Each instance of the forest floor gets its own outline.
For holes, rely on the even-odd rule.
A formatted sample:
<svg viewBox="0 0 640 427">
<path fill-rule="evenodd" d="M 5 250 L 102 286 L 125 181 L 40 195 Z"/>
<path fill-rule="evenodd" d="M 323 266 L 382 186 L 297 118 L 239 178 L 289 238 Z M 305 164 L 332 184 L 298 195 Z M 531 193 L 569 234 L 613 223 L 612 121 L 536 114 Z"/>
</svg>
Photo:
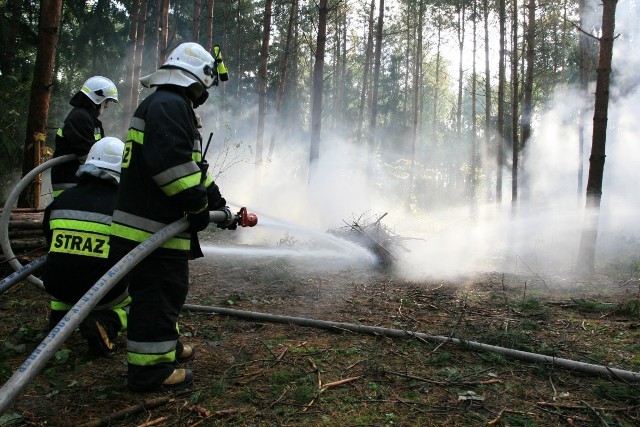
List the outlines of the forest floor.
<svg viewBox="0 0 640 427">
<path fill-rule="evenodd" d="M 284 259 L 241 260 L 219 256 L 192 262 L 189 304 L 378 327 L 396 331 L 403 337 L 357 333 L 347 327 L 326 328 L 243 318 L 239 316 L 185 310 L 179 321 L 184 342 L 195 344 L 197 357 L 187 365 L 196 375 L 193 387 L 183 392 L 135 394 L 126 389 L 125 336 L 118 337 L 119 351 L 111 358 L 88 358 L 82 338 L 75 332 L 0 418 L 0 425 L 43 426 L 392 426 L 640 426 L 640 382 L 591 374 L 547 363 L 524 361 L 496 351 L 477 351 L 463 341 L 471 341 L 639 373 L 640 369 L 640 284 L 636 275 L 622 279 L 600 272 L 580 280 L 540 273 L 523 276 L 489 273 L 457 281 L 404 281 L 383 270 L 312 271 Z M 37 287 L 23 281 L 0 296 L 0 382 L 5 383 L 45 336 L 48 299 Z M 458 337 L 462 343 L 433 338 Z"/>
</svg>

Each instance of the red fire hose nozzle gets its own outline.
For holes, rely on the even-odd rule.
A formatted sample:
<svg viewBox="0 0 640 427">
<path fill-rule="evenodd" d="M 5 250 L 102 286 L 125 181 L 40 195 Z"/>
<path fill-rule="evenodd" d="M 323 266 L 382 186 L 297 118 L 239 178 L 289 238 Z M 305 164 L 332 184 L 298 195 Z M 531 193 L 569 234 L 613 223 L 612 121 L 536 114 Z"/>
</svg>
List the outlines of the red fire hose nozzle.
<svg viewBox="0 0 640 427">
<path fill-rule="evenodd" d="M 257 214 L 253 213 L 247 211 L 246 207 L 242 207 L 237 215 L 238 219 L 238 225 L 245 227 L 252 227 L 256 225 L 258 221 Z"/>
</svg>

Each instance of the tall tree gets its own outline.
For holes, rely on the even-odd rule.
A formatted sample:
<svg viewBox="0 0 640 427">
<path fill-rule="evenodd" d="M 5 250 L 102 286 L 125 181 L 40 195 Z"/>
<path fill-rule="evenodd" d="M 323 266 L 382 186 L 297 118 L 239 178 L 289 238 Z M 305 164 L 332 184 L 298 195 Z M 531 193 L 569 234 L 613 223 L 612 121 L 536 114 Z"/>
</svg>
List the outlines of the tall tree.
<svg viewBox="0 0 640 427">
<path fill-rule="evenodd" d="M 192 33 L 192 40 L 195 42 L 199 42 L 200 34 L 200 20 L 202 9 L 202 0 L 193 0 L 193 10 Z"/>
<path fill-rule="evenodd" d="M 373 177 L 373 170 L 375 150 L 375 136 L 377 124 L 378 104 L 378 98 L 380 75 L 382 50 L 382 46 L 384 22 L 384 0 L 379 0 L 379 11 L 376 35 L 376 40 L 374 62 L 372 96 L 370 102 L 370 112 L 368 132 L 367 176 L 370 181 Z"/>
<path fill-rule="evenodd" d="M 24 176 L 40 164 L 41 158 L 41 148 L 45 139 L 46 125 L 49 109 L 49 102 L 53 85 L 53 79 L 57 45 L 60 33 L 60 26 L 62 11 L 62 0 L 48 0 L 40 3 L 40 10 L 37 53 L 35 63 L 30 98 L 23 157 L 22 176 Z M 40 182 L 38 179 L 35 183 L 31 183 L 20 196 L 18 203 L 18 207 L 39 207 L 40 187 Z"/>
<path fill-rule="evenodd" d="M 272 7 L 272 0 L 265 0 L 265 10 L 263 18 L 263 30 L 262 45 L 260 53 L 260 62 L 258 70 L 257 81 L 258 105 L 258 120 L 256 146 L 256 166 L 261 165 L 262 161 L 264 131 L 266 111 L 267 68 L 269 55 L 269 46 L 271 29 Z"/>
<path fill-rule="evenodd" d="M 271 161 L 273 154 L 276 140 L 279 133 L 285 125 L 283 110 L 284 105 L 285 93 L 289 66 L 289 62 L 291 55 L 291 49 L 293 38 L 294 23 L 297 17 L 299 0 L 292 0 L 289 12 L 289 16 L 286 35 L 284 52 L 282 54 L 282 59 L 280 65 L 280 73 L 277 96 L 276 97 L 276 117 L 275 121 L 277 124 L 272 133 L 267 159 Z"/>
<path fill-rule="evenodd" d="M 499 0 L 499 8 L 498 12 L 499 18 L 499 58 L 498 73 L 497 114 L 496 125 L 497 131 L 496 158 L 497 162 L 496 179 L 496 202 L 500 205 L 502 201 L 503 167 L 504 163 L 505 117 L 504 108 L 505 104 L 506 58 L 506 9 L 505 0 Z"/>
<path fill-rule="evenodd" d="M 315 60 L 313 70 L 313 75 L 311 122 L 311 137 L 309 165 L 311 169 L 319 157 L 319 152 L 321 132 L 323 97 L 323 83 L 324 61 L 326 45 L 326 38 L 328 9 L 327 0 L 320 0 L 318 6 L 319 17 L 318 22 L 318 30 L 315 51 Z"/>
<path fill-rule="evenodd" d="M 526 56 L 525 54 L 526 68 L 523 83 L 523 103 L 521 125 L 521 145 L 519 149 L 523 151 L 531 136 L 533 105 L 534 66 L 535 61 L 536 19 L 536 5 L 535 0 L 530 0 L 527 6 L 528 12 L 527 26 L 525 34 Z M 521 186 L 523 190 L 523 197 L 527 197 L 526 180 Z M 526 172 L 523 165 L 521 165 L 521 171 Z"/>
<path fill-rule="evenodd" d="M 413 67 L 414 71 L 413 76 L 413 102 L 412 107 L 413 113 L 412 134 L 411 157 L 411 161 L 409 183 L 409 193 L 407 203 L 410 206 L 412 198 L 416 156 L 416 148 L 418 137 L 420 103 L 422 83 L 422 55 L 423 33 L 424 5 L 424 0 L 419 0 L 418 13 L 417 36 L 417 44 Z"/>
<path fill-rule="evenodd" d="M 607 132 L 609 93 L 615 26 L 615 14 L 618 0 L 603 0 L 602 33 L 600 40 L 599 59 L 597 75 L 593 122 L 592 145 L 586 193 L 586 207 L 585 218 L 579 252 L 578 265 L 582 271 L 590 271 L 594 269 L 600 206 L 602 194 L 602 186 L 606 153 L 606 136 Z"/>
<path fill-rule="evenodd" d="M 519 137 L 518 133 L 519 129 L 518 123 L 519 115 L 519 84 L 518 67 L 519 63 L 518 46 L 518 5 L 517 0 L 513 0 L 512 20 L 512 35 L 511 78 L 512 91 L 511 96 L 511 131 L 512 149 L 512 205 L 515 209 L 518 199 L 518 185 L 519 153 Z"/>
<path fill-rule="evenodd" d="M 207 24 L 206 33 L 206 47 L 210 53 L 211 51 L 212 53 L 214 44 L 213 41 L 213 21 L 214 15 L 213 17 L 214 7 L 214 0 L 208 0 L 207 5 L 207 11 L 206 20 Z"/>
<path fill-rule="evenodd" d="M 490 62 L 490 51 L 489 28 L 489 7 L 488 0 L 483 0 L 484 43 L 485 65 L 485 113 L 484 130 L 485 150 L 486 154 L 491 152 L 491 142 L 493 131 L 491 126 L 492 100 L 491 85 Z M 490 186 L 487 181 L 487 192 L 490 192 Z"/>
<path fill-rule="evenodd" d="M 140 0 L 133 0 L 132 3 L 130 26 L 127 53 L 127 58 L 125 64 L 125 87 L 123 103 L 125 120 L 122 121 L 121 128 L 121 133 L 125 135 L 130 125 L 129 119 L 136 107 L 135 100 L 137 96 L 138 85 L 135 79 L 135 62 L 137 42 L 137 19 L 139 11 L 139 6 Z"/>
<path fill-rule="evenodd" d="M 362 130 L 364 118 L 364 111 L 366 103 L 366 96 L 369 90 L 368 83 L 371 72 L 371 67 L 373 52 L 373 38 L 374 20 L 375 0 L 371 0 L 368 17 L 368 24 L 367 39 L 365 47 L 365 59 L 363 69 L 362 85 L 361 87 L 359 108 L 358 115 L 358 128 L 356 136 L 359 141 L 362 137 Z"/>
<path fill-rule="evenodd" d="M 139 81 L 141 74 L 143 59 L 143 54 L 145 39 L 145 28 L 147 16 L 147 10 L 148 4 L 147 0 L 140 0 L 140 8 L 138 13 L 138 17 L 136 35 L 136 46 L 134 64 L 134 85 Z M 139 93 L 137 90 L 132 93 L 132 106 L 136 106 L 138 103 Z M 168 2 L 170 0 L 164 0 Z"/>
</svg>

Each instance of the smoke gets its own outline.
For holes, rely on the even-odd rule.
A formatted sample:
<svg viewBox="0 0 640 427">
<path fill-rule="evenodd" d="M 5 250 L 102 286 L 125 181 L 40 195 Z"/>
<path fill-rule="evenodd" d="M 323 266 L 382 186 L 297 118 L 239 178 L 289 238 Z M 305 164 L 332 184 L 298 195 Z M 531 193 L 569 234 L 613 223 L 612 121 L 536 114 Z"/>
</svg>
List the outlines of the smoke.
<svg viewBox="0 0 640 427">
<path fill-rule="evenodd" d="M 576 87 L 561 86 L 537 116 L 532 138 L 527 144 L 522 159 L 525 173 L 520 177 L 523 185 L 516 211 L 510 201 L 511 175 L 507 168 L 503 173 L 503 203 L 474 206 L 457 203 L 428 210 L 407 210 L 407 177 L 394 176 L 375 159 L 375 179 L 367 177 L 367 144 L 357 144 L 332 135 L 323 129 L 320 157 L 312 172 L 308 171 L 310 135 L 306 133 L 278 135 L 273 158 L 257 167 L 254 152 L 249 153 L 218 177 L 217 182 L 232 207 L 245 206 L 260 216 L 292 225 L 288 231 L 258 226 L 253 229 L 236 231 L 240 243 L 275 245 L 291 233 L 299 239 L 314 239 L 296 234 L 301 227 L 320 233 L 342 227 L 364 218 L 375 218 L 387 213 L 382 223 L 392 232 L 407 239 L 401 242 L 407 252 L 401 252 L 394 269 L 394 274 L 413 280 L 462 278 L 485 272 L 527 273 L 555 275 L 573 271 L 577 256 L 584 217 L 584 195 L 589 165 L 594 85 L 585 97 Z M 618 9 L 616 33 L 621 35 L 614 44 L 612 93 L 609 109 L 609 128 L 599 230 L 597 259 L 601 263 L 639 257 L 633 244 L 640 236 L 639 218 L 640 146 L 637 142 L 640 129 L 639 55 L 632 55 L 638 19 L 637 7 L 622 1 Z M 234 130 L 230 138 L 232 150 L 243 144 L 255 147 L 255 128 L 244 129 L 236 117 L 217 118 L 218 126 L 229 119 Z M 578 193 L 579 153 L 577 111 L 584 109 L 583 189 Z M 268 126 L 265 133 L 263 155 L 265 159 L 275 126 Z M 208 159 L 219 158 L 224 149 L 220 143 L 210 149 Z M 205 104 L 203 117 L 214 115 L 213 108 Z M 434 159 L 433 164 L 447 164 L 448 158 Z M 210 130 L 205 119 L 205 140 Z M 438 155 L 446 156 L 446 151 L 437 151 Z M 601 14 L 601 6 L 593 8 Z"/>
</svg>

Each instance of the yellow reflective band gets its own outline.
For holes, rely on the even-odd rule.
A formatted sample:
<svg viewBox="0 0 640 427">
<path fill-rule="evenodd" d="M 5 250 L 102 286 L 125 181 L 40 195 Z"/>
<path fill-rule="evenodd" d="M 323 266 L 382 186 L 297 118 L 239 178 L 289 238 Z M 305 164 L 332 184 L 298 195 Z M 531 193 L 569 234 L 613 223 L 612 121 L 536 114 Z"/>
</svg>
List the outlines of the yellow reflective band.
<svg viewBox="0 0 640 427">
<path fill-rule="evenodd" d="M 128 130 L 127 137 L 127 142 L 131 141 L 136 143 L 143 144 L 144 137 L 144 133 L 145 132 L 131 128 Z"/>
<path fill-rule="evenodd" d="M 212 175 L 208 173 L 206 176 L 204 183 L 205 188 L 208 188 L 214 181 L 214 179 Z"/>
<path fill-rule="evenodd" d="M 192 152 L 192 160 L 197 163 L 201 161 L 202 160 L 202 156 L 201 152 L 197 151 L 193 151 L 195 152 Z"/>
<path fill-rule="evenodd" d="M 57 301 L 51 300 L 51 302 L 50 307 L 52 311 L 67 311 L 72 308 L 72 305 L 70 304 L 65 303 L 61 301 Z"/>
<path fill-rule="evenodd" d="M 107 258 L 109 253 L 109 241 L 108 237 L 88 233 L 65 230 L 54 230 L 50 250 L 52 252 L 95 257 L 100 258 Z"/>
<path fill-rule="evenodd" d="M 181 192 L 188 189 L 195 187 L 199 185 L 201 180 L 201 172 L 197 172 L 195 173 L 179 179 L 166 185 L 161 187 L 164 193 L 168 196 L 172 196 Z"/>
<path fill-rule="evenodd" d="M 65 229 L 69 230 L 82 231 L 94 233 L 99 233 L 108 236 L 110 232 L 110 225 L 86 221 L 69 219 L 54 219 L 50 221 L 50 229 Z"/>
<path fill-rule="evenodd" d="M 64 190 L 55 190 L 51 193 L 53 193 L 53 197 L 55 198 L 59 196 Z"/>
<path fill-rule="evenodd" d="M 112 235 L 125 239 L 137 242 L 143 242 L 153 235 L 148 232 L 125 226 L 120 224 L 114 223 L 111 228 Z M 183 250 L 188 251 L 190 248 L 190 239 L 187 238 L 173 237 L 160 246 L 166 249 Z"/>
<path fill-rule="evenodd" d="M 94 136 L 95 141 L 99 141 L 98 140 L 102 139 L 102 134 L 98 133 L 95 133 Z"/>
<path fill-rule="evenodd" d="M 63 132 L 62 128 L 58 128 L 57 132 L 56 133 L 58 136 L 63 137 Z"/>
<path fill-rule="evenodd" d="M 127 360 L 129 364 L 140 366 L 145 366 L 154 365 L 162 363 L 171 363 L 175 361 L 175 349 L 167 353 L 156 355 L 142 354 L 129 352 Z"/>
</svg>

